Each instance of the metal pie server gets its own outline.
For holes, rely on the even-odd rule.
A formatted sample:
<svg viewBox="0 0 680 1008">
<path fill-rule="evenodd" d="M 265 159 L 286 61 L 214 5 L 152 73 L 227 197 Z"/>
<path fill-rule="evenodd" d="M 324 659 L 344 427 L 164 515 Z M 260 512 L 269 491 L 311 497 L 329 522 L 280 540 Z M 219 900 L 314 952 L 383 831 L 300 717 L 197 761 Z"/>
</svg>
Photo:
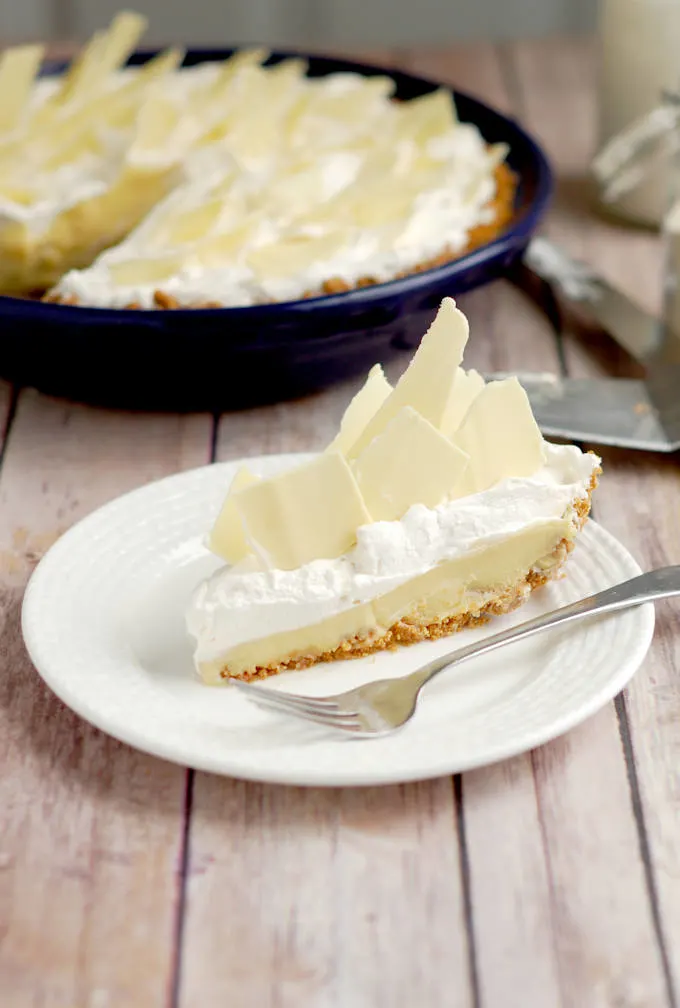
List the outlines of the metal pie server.
<svg viewBox="0 0 680 1008">
<path fill-rule="evenodd" d="M 613 287 L 586 264 L 573 260 L 561 249 L 541 237 L 530 243 L 524 258 L 524 266 L 549 284 L 561 298 L 584 307 L 601 327 L 646 368 L 646 379 L 604 378 L 576 379 L 540 374 L 518 374 L 519 379 L 527 392 L 538 424 L 545 435 L 637 449 L 671 452 L 680 448 L 680 339 L 674 331 L 638 307 L 622 292 Z"/>
</svg>

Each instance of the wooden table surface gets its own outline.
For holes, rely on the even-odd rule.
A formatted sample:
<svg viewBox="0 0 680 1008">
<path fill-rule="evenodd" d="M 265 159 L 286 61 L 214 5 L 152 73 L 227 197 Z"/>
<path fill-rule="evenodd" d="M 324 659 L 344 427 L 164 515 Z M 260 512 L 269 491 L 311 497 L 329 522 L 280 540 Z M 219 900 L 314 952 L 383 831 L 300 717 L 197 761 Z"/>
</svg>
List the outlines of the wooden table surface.
<svg viewBox="0 0 680 1008">
<path fill-rule="evenodd" d="M 37 558 L 72 522 L 122 492 L 177 470 L 251 454 L 314 449 L 325 445 L 356 382 L 303 401 L 220 417 L 135 415 L 93 410 L 1 385 L 3 449 L 0 477 L 0 610 L 2 617 L 0 697 L 0 1008 L 613 1008 L 674 1007 L 680 979 L 680 609 L 659 604 L 655 644 L 627 692 L 576 731 L 534 752 L 463 776 L 395 787 L 326 791 L 249 784 L 183 769 L 129 749 L 80 721 L 44 687 L 24 653 L 18 620 L 24 584 Z M 652 236 L 602 222 L 590 213 L 583 179 L 595 132 L 595 70 L 592 49 L 583 42 L 560 40 L 448 50 L 368 54 L 381 60 L 445 79 L 520 117 L 544 144 L 561 177 L 545 232 L 599 266 L 652 309 L 659 300 L 659 250 Z M 566 370 L 571 375 L 626 373 L 629 365 L 607 340 L 568 331 L 557 338 L 536 308 L 504 281 L 460 299 L 473 327 L 466 363 L 488 369 Z M 630 548 L 643 567 L 680 562 L 680 469 L 677 458 L 604 449 L 605 475 L 596 499 L 595 516 Z"/>
</svg>

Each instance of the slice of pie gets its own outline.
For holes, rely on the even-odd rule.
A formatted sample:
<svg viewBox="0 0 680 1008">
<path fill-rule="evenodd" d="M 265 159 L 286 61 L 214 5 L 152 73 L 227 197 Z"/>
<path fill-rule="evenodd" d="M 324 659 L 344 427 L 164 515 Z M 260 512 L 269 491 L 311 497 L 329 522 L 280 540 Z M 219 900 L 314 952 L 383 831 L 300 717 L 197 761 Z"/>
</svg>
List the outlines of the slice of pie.
<svg viewBox="0 0 680 1008">
<path fill-rule="evenodd" d="M 468 333 L 467 319 L 447 297 L 405 373 L 393 389 L 376 365 L 344 414 L 337 436 L 321 455 L 278 475 L 263 479 L 243 468 L 236 476 L 208 539 L 209 548 L 228 563 L 197 588 L 187 615 L 188 629 L 196 641 L 195 662 L 203 681 L 213 684 L 232 678 L 249 680 L 336 659 L 345 659 L 445 635 L 516 608 L 537 588 L 560 571 L 587 516 L 600 469 L 600 458 L 575 446 L 550 444 L 542 438 L 523 389 L 514 378 L 486 383 L 477 372 L 460 367 Z"/>
</svg>

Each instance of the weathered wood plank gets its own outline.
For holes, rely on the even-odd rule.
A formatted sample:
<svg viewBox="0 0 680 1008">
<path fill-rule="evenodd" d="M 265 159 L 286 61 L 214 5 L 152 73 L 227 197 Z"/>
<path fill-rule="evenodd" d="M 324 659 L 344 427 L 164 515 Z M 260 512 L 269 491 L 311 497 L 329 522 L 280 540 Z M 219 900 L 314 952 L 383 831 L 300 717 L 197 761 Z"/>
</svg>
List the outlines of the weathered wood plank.
<svg viewBox="0 0 680 1008">
<path fill-rule="evenodd" d="M 72 406 L 25 391 L 21 396 L 0 476 L 0 614 L 2 621 L 0 696 L 0 948 L 0 1000 L 4 1007 L 125 1005 L 134 1008 L 165 1007 L 173 968 L 178 863 L 181 853 L 186 772 L 115 742 L 73 716 L 43 685 L 25 654 L 18 621 L 23 585 L 36 559 L 67 526 L 99 504 L 141 483 L 210 459 L 210 421 L 203 417 L 178 418 L 111 413 Z"/>
<path fill-rule="evenodd" d="M 677 989 L 680 982 L 680 957 L 678 941 L 680 934 L 680 865 L 677 844 L 680 804 L 678 796 L 676 758 L 680 742 L 680 694 L 675 673 L 678 663 L 678 620 L 674 606 L 660 605 L 656 634 L 649 658 L 626 692 L 624 713 L 629 718 L 635 769 L 641 792 L 641 839 L 650 856 L 649 870 L 658 905 L 672 985 Z M 613 449 L 598 449 L 604 458 L 605 477 L 597 496 L 596 516 L 631 549 L 644 568 L 680 562 L 680 476 L 676 459 Z M 580 236 L 580 254 L 650 310 L 658 311 L 662 284 L 661 244 L 655 235 L 591 216 Z M 635 368 L 622 352 L 613 349 L 608 338 L 575 325 L 564 339 L 566 360 L 571 374 L 584 376 L 608 373 L 634 374 Z M 594 137 L 593 110 L 565 131 L 576 148 L 573 157 L 585 165 Z M 575 240 L 565 208 L 559 208 L 551 219 L 567 243 Z M 583 62 L 585 88 L 593 85 L 592 63 Z M 530 72 L 541 74 L 541 65 L 527 53 L 524 58 Z"/>
<path fill-rule="evenodd" d="M 611 706 L 580 729 L 534 754 L 536 784 L 554 900 L 552 924 L 564 1005 L 667 1005 L 668 997 L 651 896 L 648 888 L 615 712 Z M 641 300 L 652 304 L 656 295 L 642 266 L 654 252 L 649 237 L 600 220 L 594 214 L 586 174 L 594 143 L 595 87 L 592 53 L 581 43 L 564 41 L 539 45 L 522 42 L 513 48 L 511 61 L 524 120 L 543 142 L 561 177 L 556 201 L 546 223 L 546 232 L 582 256 L 615 272 L 623 259 L 635 264 L 634 273 Z M 630 498 L 617 453 L 605 457 L 605 478 L 596 498 L 596 514 L 617 534 L 609 515 L 629 511 L 621 503 Z M 620 353 L 604 340 L 597 346 L 601 366 L 620 368 Z M 624 535 L 635 552 L 643 537 Z"/>
<path fill-rule="evenodd" d="M 321 450 L 333 437 L 345 406 L 351 397 L 359 388 L 363 379 L 357 379 L 342 383 L 326 391 L 307 398 L 245 411 L 223 415 L 220 420 L 217 443 L 217 460 L 224 460 L 245 457 L 252 455 Z"/>
<path fill-rule="evenodd" d="M 479 43 L 473 46 L 453 46 L 411 49 L 405 50 L 401 62 L 405 67 L 413 72 L 453 86 L 461 90 L 466 91 L 506 112 L 511 112 L 512 102 L 505 83 L 497 48 L 492 43 Z"/>
<path fill-rule="evenodd" d="M 215 1003 L 228 1003 L 236 1008 L 287 1008 L 337 1006 L 408 1008 L 418 1004 L 446 1008 L 471 1005 L 450 780 L 383 789 L 308 790 L 245 784 L 200 774 L 195 782 L 180 1006 L 199 1005 L 208 990 Z"/>
<path fill-rule="evenodd" d="M 663 603 L 658 606 L 655 638 L 648 659 L 627 690 L 622 716 L 627 717 L 632 741 L 631 757 L 640 791 L 642 841 L 649 850 L 650 874 L 654 888 L 672 983 L 676 991 L 680 989 L 680 852 L 678 848 L 680 825 L 680 790 L 678 786 L 678 753 L 680 749 L 680 688 L 677 672 L 680 667 L 680 616 L 676 603 Z M 630 548 L 644 569 L 680 562 L 680 475 L 677 458 L 661 458 L 608 449 L 602 452 L 609 479 L 604 482 L 598 502 L 597 518 Z"/>
<path fill-rule="evenodd" d="M 470 866 L 475 946 L 484 1006 L 539 1008 L 547 1004 L 608 1006 L 629 986 L 642 997 L 631 1004 L 665 1004 L 663 985 L 644 884 L 626 774 L 614 709 L 610 706 L 585 725 L 532 755 L 463 776 L 465 826 Z M 464 306 L 470 315 L 472 332 L 482 332 L 488 339 L 472 341 L 469 358 L 478 369 L 556 369 L 556 353 L 547 325 L 516 291 L 499 286 L 471 295 Z M 628 926 L 612 930 L 613 905 Z M 597 824 L 597 843 L 593 849 L 593 822 Z"/>
<path fill-rule="evenodd" d="M 561 996 L 552 925 L 552 895 L 531 757 L 526 754 L 503 764 L 464 775 L 462 792 L 471 886 L 473 934 L 483 1008 L 541 1008 L 545 1005 L 560 1004 Z M 463 298 L 462 306 L 470 318 L 471 340 L 466 360 L 480 370 L 556 370 L 558 366 L 556 344 L 545 320 L 523 295 L 503 282 Z"/>
<path fill-rule="evenodd" d="M 470 875 L 473 933 L 481 1000 L 485 1008 L 540 1008 L 561 1003 L 561 991 L 552 924 L 552 894 L 531 757 L 526 755 L 496 766 L 463 775 L 463 809 Z M 558 370 L 557 344 L 544 317 L 527 298 L 506 283 L 497 283 L 461 298 L 461 306 L 470 318 L 471 334 L 465 362 L 483 371 L 528 370 Z M 469 49 L 416 55 L 413 65 L 474 94 L 509 112 L 513 106 L 496 48 L 488 45 Z"/>
</svg>

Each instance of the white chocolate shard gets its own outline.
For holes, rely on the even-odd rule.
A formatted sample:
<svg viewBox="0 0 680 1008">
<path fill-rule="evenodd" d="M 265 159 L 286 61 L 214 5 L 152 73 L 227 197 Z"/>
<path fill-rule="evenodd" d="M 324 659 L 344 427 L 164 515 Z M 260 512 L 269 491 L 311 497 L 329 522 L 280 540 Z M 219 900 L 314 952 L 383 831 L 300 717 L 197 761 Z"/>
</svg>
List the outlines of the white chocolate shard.
<svg viewBox="0 0 680 1008">
<path fill-rule="evenodd" d="M 382 433 L 372 440 L 354 462 L 353 470 L 366 505 L 374 521 L 392 521 L 401 519 L 411 506 L 419 504 L 434 508 L 455 492 L 469 462 L 468 456 L 446 438 L 431 424 L 410 407 L 404 407 L 388 425 Z"/>
<path fill-rule="evenodd" d="M 362 387 L 349 403 L 342 418 L 338 433 L 326 450 L 331 451 L 337 451 L 344 454 L 350 449 L 382 404 L 392 391 L 392 387 L 385 377 L 381 365 L 377 363 L 369 372 L 366 381 Z"/>
<path fill-rule="evenodd" d="M 354 477 L 344 457 L 337 452 L 322 453 L 309 463 L 249 486 L 234 495 L 234 500 L 245 529 L 246 538 L 251 549 L 267 567 L 289 571 L 319 558 L 333 559 L 345 553 L 356 543 L 356 528 L 371 521 Z"/>
<path fill-rule="evenodd" d="M 470 494 L 484 490 L 509 477 L 528 477 L 538 471 L 545 464 L 545 443 L 533 415 L 527 394 L 515 377 L 489 383 L 473 402 L 461 426 L 454 437 L 454 443 L 470 456 L 470 463 L 462 481 L 464 494 Z"/>
<path fill-rule="evenodd" d="M 348 457 L 356 458 L 363 450 L 405 406 L 410 406 L 440 430 L 452 392 L 457 370 L 461 362 L 469 331 L 467 320 L 457 307 L 452 298 L 443 299 L 437 315 L 425 335 L 409 366 L 392 392 L 369 422 L 348 453 Z"/>
</svg>

